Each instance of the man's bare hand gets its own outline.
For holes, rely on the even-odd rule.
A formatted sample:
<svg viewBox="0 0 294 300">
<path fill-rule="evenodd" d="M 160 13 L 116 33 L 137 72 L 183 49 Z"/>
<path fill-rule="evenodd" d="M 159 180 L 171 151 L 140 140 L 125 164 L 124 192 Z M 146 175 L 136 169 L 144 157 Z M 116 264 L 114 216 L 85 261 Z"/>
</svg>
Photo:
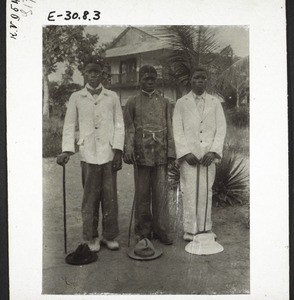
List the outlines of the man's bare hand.
<svg viewBox="0 0 294 300">
<path fill-rule="evenodd" d="M 66 152 L 64 152 L 58 155 L 56 160 L 57 164 L 61 165 L 62 166 L 63 166 L 68 162 L 70 158 L 70 154 Z"/>
<path fill-rule="evenodd" d="M 194 155 L 194 154 L 191 153 L 187 154 L 183 157 L 181 158 L 187 161 L 186 162 L 190 165 L 196 165 L 200 163 L 199 159 Z"/>
<path fill-rule="evenodd" d="M 201 160 L 201 164 L 205 166 L 210 166 L 212 162 L 213 162 L 216 157 L 214 152 L 208 152 L 208 154 L 207 152 Z"/>
<path fill-rule="evenodd" d="M 175 161 L 175 158 L 170 157 L 169 156 L 167 160 L 168 164 L 168 169 L 172 169 L 174 165 Z"/>
<path fill-rule="evenodd" d="M 115 153 L 112 164 L 112 167 L 114 171 L 119 171 L 122 167 L 122 151 L 118 149 L 114 149 L 115 151 Z"/>
<path fill-rule="evenodd" d="M 135 164 L 136 162 L 135 156 L 134 152 L 130 153 L 124 153 L 123 158 L 124 162 L 128 164 Z"/>
</svg>

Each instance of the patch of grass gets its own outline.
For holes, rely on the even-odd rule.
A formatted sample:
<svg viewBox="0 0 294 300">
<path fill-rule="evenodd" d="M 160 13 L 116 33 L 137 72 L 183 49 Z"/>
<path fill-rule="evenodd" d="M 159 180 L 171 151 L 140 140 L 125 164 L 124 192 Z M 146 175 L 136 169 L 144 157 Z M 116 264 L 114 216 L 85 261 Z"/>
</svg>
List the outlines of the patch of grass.
<svg viewBox="0 0 294 300">
<path fill-rule="evenodd" d="M 59 154 L 61 153 L 62 140 L 63 120 L 57 117 L 52 117 L 49 119 L 43 119 L 43 157 L 55 157 Z"/>
</svg>

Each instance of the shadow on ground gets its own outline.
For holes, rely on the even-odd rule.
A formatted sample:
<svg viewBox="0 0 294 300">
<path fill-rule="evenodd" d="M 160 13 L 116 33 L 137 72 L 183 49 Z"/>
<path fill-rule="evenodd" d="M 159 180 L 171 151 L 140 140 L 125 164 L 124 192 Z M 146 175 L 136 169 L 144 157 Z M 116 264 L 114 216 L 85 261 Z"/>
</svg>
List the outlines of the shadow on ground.
<svg viewBox="0 0 294 300">
<path fill-rule="evenodd" d="M 159 259 L 147 262 L 141 262 L 129 259 L 126 253 L 127 249 L 128 229 L 133 198 L 133 171 L 131 166 L 124 165 L 118 176 L 119 221 L 121 233 L 118 238 L 121 247 L 119 251 L 110 251 L 105 248 L 100 249 L 97 262 L 83 266 L 72 266 L 65 263 L 63 240 L 62 168 L 55 163 L 55 158 L 43 159 L 43 294 L 89 294 L 104 293 L 161 294 L 249 294 L 249 232 L 247 225 L 248 206 L 238 206 L 223 208 L 212 208 L 213 230 L 217 235 L 218 240 L 225 250 L 221 253 L 208 256 L 191 255 L 184 251 L 186 243 L 182 238 L 181 204 L 170 203 L 171 225 L 175 244 L 167 247 L 154 240 L 155 247 L 159 247 L 163 250 L 163 254 Z M 67 220 L 68 252 L 73 251 L 81 241 L 81 215 L 80 211 L 82 194 L 82 190 L 78 157 L 76 154 L 71 159 L 66 168 L 67 208 Z M 132 246 L 136 242 L 132 239 Z"/>
</svg>

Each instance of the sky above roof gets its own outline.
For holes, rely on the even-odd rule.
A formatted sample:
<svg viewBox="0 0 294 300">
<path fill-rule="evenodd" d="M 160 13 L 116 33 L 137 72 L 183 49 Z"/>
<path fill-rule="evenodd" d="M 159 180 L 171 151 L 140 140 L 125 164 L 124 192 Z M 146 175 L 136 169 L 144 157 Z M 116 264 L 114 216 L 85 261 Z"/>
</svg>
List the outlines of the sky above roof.
<svg viewBox="0 0 294 300">
<path fill-rule="evenodd" d="M 229 45 L 231 45 L 235 55 L 242 57 L 249 55 L 249 31 L 247 26 L 210 26 L 215 28 L 215 37 L 221 49 Z M 102 45 L 101 44 L 113 41 L 120 34 L 128 27 L 126 26 L 87 26 L 85 30 L 88 33 L 92 34 L 96 34 L 99 36 L 99 40 L 98 44 Z M 56 81 L 60 81 L 64 71 L 64 67 L 62 64 L 58 66 L 58 71 L 50 75 L 50 80 Z M 73 76 L 73 81 L 80 84 L 83 84 L 83 78 L 79 72 L 75 72 Z M 137 27 L 143 30 L 145 26 L 132 26 Z"/>
<path fill-rule="evenodd" d="M 231 45 L 235 55 L 241 56 L 241 57 L 249 55 L 249 31 L 247 26 L 212 26 L 215 30 L 215 39 L 219 44 L 221 48 Z M 86 28 L 86 32 L 92 34 L 98 34 L 99 38 L 99 44 L 113 41 L 120 33 L 128 27 L 126 26 L 89 26 Z M 142 30 L 144 30 L 144 26 L 137 26 Z"/>
</svg>

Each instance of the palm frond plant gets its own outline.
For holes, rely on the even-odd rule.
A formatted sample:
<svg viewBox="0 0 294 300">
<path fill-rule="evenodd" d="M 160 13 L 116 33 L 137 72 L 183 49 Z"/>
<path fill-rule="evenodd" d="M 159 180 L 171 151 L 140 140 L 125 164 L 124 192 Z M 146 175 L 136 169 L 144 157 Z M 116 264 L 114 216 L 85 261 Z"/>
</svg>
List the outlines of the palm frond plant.
<svg viewBox="0 0 294 300">
<path fill-rule="evenodd" d="M 170 66 L 170 76 L 175 79 L 178 84 L 184 87 L 183 92 L 187 92 L 190 88 L 190 79 L 191 72 L 195 67 L 200 66 L 205 67 L 211 73 L 211 79 L 209 83 L 208 89 L 212 91 L 217 77 L 220 74 L 232 64 L 233 52 L 231 46 L 228 46 L 217 52 L 220 47 L 215 37 L 216 29 L 212 27 L 204 26 L 166 26 L 166 36 L 169 43 L 172 46 L 173 50 L 167 59 Z"/>
<path fill-rule="evenodd" d="M 178 162 L 176 161 L 172 168 L 168 170 L 168 176 L 169 188 L 171 189 L 175 189 L 179 188 L 180 182 L 180 168 Z"/>
<path fill-rule="evenodd" d="M 240 105 L 240 99 L 242 95 L 248 98 L 249 92 L 249 56 L 247 56 L 241 59 L 240 59 L 233 64 L 223 72 L 220 75 L 216 83 L 216 89 L 222 94 L 227 87 L 231 87 L 235 90 L 237 99 L 236 100 L 236 105 L 237 109 Z"/>
<path fill-rule="evenodd" d="M 216 167 L 216 174 L 214 183 L 213 188 L 213 201 L 217 206 L 221 206 L 239 204 L 243 204 L 244 200 L 248 197 L 248 173 L 246 169 L 246 165 L 243 159 L 233 151 L 232 152 L 229 144 L 225 149 L 223 157 L 220 163 Z M 180 169 L 178 164 L 175 164 L 168 174 L 169 182 L 169 188 L 173 190 L 179 189 L 180 181 Z"/>
<path fill-rule="evenodd" d="M 246 170 L 246 165 L 242 159 L 228 148 L 224 151 L 224 155 L 221 161 L 216 168 L 216 174 L 214 183 L 213 188 L 213 200 L 216 206 L 221 206 L 238 204 L 242 204 L 248 195 L 248 178 L 249 176 Z"/>
</svg>

